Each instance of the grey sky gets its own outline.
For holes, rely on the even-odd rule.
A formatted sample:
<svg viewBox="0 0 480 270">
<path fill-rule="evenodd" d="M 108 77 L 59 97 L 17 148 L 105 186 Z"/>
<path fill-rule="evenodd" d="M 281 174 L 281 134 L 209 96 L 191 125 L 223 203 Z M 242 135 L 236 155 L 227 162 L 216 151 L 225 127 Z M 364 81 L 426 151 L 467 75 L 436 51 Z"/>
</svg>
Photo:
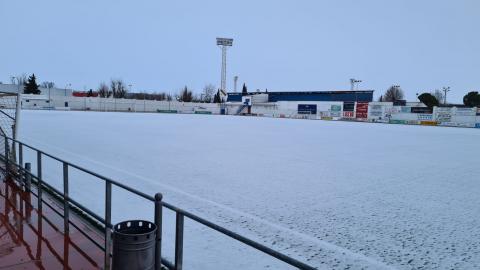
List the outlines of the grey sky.
<svg viewBox="0 0 480 270">
<path fill-rule="evenodd" d="M 232 77 L 238 74 L 240 83 L 246 82 L 249 89 L 290 90 L 345 90 L 349 88 L 349 78 L 354 77 L 364 80 L 360 88 L 375 89 L 377 96 L 392 84 L 400 84 L 410 99 L 415 99 L 415 93 L 447 86 L 452 86 L 451 101 L 459 102 L 467 91 L 480 89 L 480 0 L 438 1 L 393 1 L 381 0 L 289 1 L 271 0 L 259 1 L 116 1 L 112 0 L 52 1 L 0 0 L 0 25 L 1 29 L 0 58 L 0 81 L 8 82 L 11 75 L 35 72 L 40 81 L 52 80 L 61 88 L 68 82 L 76 89 L 96 88 L 101 81 L 107 81 L 111 78 L 121 78 L 133 86 L 134 91 L 165 91 L 174 92 L 186 85 L 198 91 L 208 82 L 219 86 L 221 52 L 215 45 L 215 37 L 222 36 L 234 38 L 234 47 L 228 51 L 228 87 L 232 89 Z"/>
</svg>

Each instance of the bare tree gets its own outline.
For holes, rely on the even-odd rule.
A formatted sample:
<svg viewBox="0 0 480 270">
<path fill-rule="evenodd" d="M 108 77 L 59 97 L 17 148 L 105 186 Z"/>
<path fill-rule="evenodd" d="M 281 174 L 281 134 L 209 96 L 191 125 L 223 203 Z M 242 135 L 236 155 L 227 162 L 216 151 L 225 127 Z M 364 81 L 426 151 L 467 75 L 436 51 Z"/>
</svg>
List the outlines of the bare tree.
<svg viewBox="0 0 480 270">
<path fill-rule="evenodd" d="M 11 82 L 12 84 L 25 85 L 27 81 L 27 75 L 25 73 L 15 76 L 11 77 Z"/>
<path fill-rule="evenodd" d="M 208 84 L 204 86 L 203 91 L 203 97 L 202 101 L 205 102 L 210 103 L 212 100 L 215 94 L 216 88 L 213 84 Z"/>
<path fill-rule="evenodd" d="M 383 96 L 383 101 L 388 102 L 392 102 L 396 101 L 401 100 L 404 98 L 404 93 L 402 89 L 398 85 L 394 85 L 387 89 L 387 90 Z"/>
<path fill-rule="evenodd" d="M 184 102 L 192 102 L 193 98 L 193 93 L 185 86 L 183 89 L 177 97 L 178 100 Z"/>
<path fill-rule="evenodd" d="M 444 93 L 440 90 L 436 89 L 435 91 L 431 93 L 438 101 L 441 104 L 443 104 L 444 100 Z"/>
<path fill-rule="evenodd" d="M 110 91 L 108 86 L 103 82 L 101 82 L 99 87 L 97 91 L 99 95 L 99 97 L 106 98 L 110 96 Z"/>
<path fill-rule="evenodd" d="M 116 80 L 112 79 L 110 85 L 111 91 L 113 95 L 114 98 L 125 98 L 128 92 L 126 85 L 123 81 L 124 80 L 118 79 Z"/>
<path fill-rule="evenodd" d="M 40 87 L 45 88 L 53 88 L 55 87 L 55 83 L 54 82 L 50 82 L 47 81 L 43 82 L 40 84 Z"/>
</svg>

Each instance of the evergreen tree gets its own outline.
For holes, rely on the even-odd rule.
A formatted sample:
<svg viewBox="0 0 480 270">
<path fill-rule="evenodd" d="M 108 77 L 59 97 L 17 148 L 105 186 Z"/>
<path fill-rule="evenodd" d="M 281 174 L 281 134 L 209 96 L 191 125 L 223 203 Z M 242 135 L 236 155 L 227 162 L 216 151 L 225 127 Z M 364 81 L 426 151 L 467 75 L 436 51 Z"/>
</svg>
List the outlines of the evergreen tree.
<svg viewBox="0 0 480 270">
<path fill-rule="evenodd" d="M 464 105 L 471 107 L 480 107 L 480 94 L 476 91 L 472 91 L 465 95 L 463 99 Z"/>
<path fill-rule="evenodd" d="M 430 93 L 424 93 L 420 95 L 419 94 L 418 98 L 421 102 L 425 104 L 427 107 L 432 108 L 439 105 L 439 102 L 435 96 Z"/>
<path fill-rule="evenodd" d="M 25 84 L 24 89 L 24 94 L 40 94 L 39 86 L 36 82 L 36 78 L 34 74 L 31 75 L 33 76 L 30 76 Z"/>
<path fill-rule="evenodd" d="M 220 93 L 219 89 L 216 94 L 214 96 L 213 103 L 221 103 Z"/>
<path fill-rule="evenodd" d="M 244 82 L 242 90 L 242 96 L 244 96 L 248 95 L 247 87 L 246 86 Z"/>
</svg>

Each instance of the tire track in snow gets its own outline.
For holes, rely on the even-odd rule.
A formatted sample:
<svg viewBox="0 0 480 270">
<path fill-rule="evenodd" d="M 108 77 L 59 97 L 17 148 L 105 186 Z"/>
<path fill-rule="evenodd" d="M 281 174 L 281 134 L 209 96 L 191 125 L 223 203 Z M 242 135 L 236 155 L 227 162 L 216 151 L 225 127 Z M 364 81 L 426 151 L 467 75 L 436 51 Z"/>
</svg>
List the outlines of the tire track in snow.
<svg viewBox="0 0 480 270">
<path fill-rule="evenodd" d="M 329 250 L 337 252 L 352 259 L 365 262 L 373 266 L 385 269 L 397 269 L 393 267 L 369 257 L 323 240 L 311 236 L 279 225 L 263 219 L 257 216 L 239 210 L 184 191 L 173 186 L 155 181 L 141 175 L 102 163 L 85 156 L 72 152 L 50 144 L 42 142 L 27 136 L 23 136 L 27 141 L 31 141 L 37 144 L 43 145 L 47 148 L 54 149 L 59 152 L 76 158 L 80 161 L 91 163 L 109 170 L 133 177 L 152 184 L 157 185 L 191 199 L 205 203 L 242 217 L 246 217 L 259 223 L 300 238 L 305 241 L 308 241 Z"/>
</svg>

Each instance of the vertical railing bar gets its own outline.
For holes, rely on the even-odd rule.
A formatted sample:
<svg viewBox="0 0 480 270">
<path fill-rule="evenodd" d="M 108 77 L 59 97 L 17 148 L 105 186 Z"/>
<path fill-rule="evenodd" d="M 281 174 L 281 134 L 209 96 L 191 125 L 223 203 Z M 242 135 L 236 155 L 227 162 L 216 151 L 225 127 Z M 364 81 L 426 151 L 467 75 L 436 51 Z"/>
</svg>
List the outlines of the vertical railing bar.
<svg viewBox="0 0 480 270">
<path fill-rule="evenodd" d="M 31 163 L 27 163 L 29 162 L 25 163 L 25 172 L 24 176 L 26 176 L 23 178 L 25 191 L 26 192 L 30 193 L 31 191 Z"/>
<path fill-rule="evenodd" d="M 64 231 L 65 235 L 69 235 L 69 204 L 68 200 L 69 196 L 69 189 L 68 168 L 68 164 L 65 162 L 63 162 L 63 179 L 64 195 L 63 193 L 64 199 Z"/>
<path fill-rule="evenodd" d="M 112 194 L 112 185 L 110 181 L 106 181 L 105 206 L 105 247 L 104 268 L 105 270 L 109 270 L 110 268 L 110 263 L 111 243 L 111 231 L 110 227 L 111 221 L 111 216 Z"/>
<path fill-rule="evenodd" d="M 43 208 L 42 199 L 43 188 L 42 187 L 42 156 L 41 152 L 37 150 L 37 182 L 37 195 L 38 193 L 37 200 L 37 208 L 40 213 L 41 213 Z"/>
<path fill-rule="evenodd" d="M 31 196 L 31 182 L 32 178 L 31 171 L 31 163 L 27 162 L 26 164 L 25 162 L 24 184 L 24 192 L 25 190 L 24 199 L 26 203 L 25 206 L 25 216 L 28 222 L 30 222 L 32 208 L 31 207 L 31 200 L 30 202 Z"/>
<path fill-rule="evenodd" d="M 162 210 L 162 206 L 161 202 L 163 197 L 161 193 L 157 193 L 156 195 L 155 193 L 155 198 L 154 219 L 157 230 L 155 238 L 155 270 L 161 270 L 161 258 L 162 250 L 161 252 L 162 246 L 162 214 L 163 216 Z"/>
<path fill-rule="evenodd" d="M 181 212 L 176 212 L 176 223 L 175 244 L 175 270 L 182 270 L 183 264 L 183 244 L 184 222 L 184 216 Z"/>
<path fill-rule="evenodd" d="M 19 149 L 19 166 L 21 167 L 25 166 L 23 164 L 23 144 L 19 142 L 18 144 L 19 146 L 18 145 Z"/>
<path fill-rule="evenodd" d="M 4 145 L 5 151 L 5 162 L 6 174 L 8 178 L 9 172 L 9 146 L 8 139 L 7 137 L 3 137 L 5 138 L 5 147 Z"/>
</svg>

